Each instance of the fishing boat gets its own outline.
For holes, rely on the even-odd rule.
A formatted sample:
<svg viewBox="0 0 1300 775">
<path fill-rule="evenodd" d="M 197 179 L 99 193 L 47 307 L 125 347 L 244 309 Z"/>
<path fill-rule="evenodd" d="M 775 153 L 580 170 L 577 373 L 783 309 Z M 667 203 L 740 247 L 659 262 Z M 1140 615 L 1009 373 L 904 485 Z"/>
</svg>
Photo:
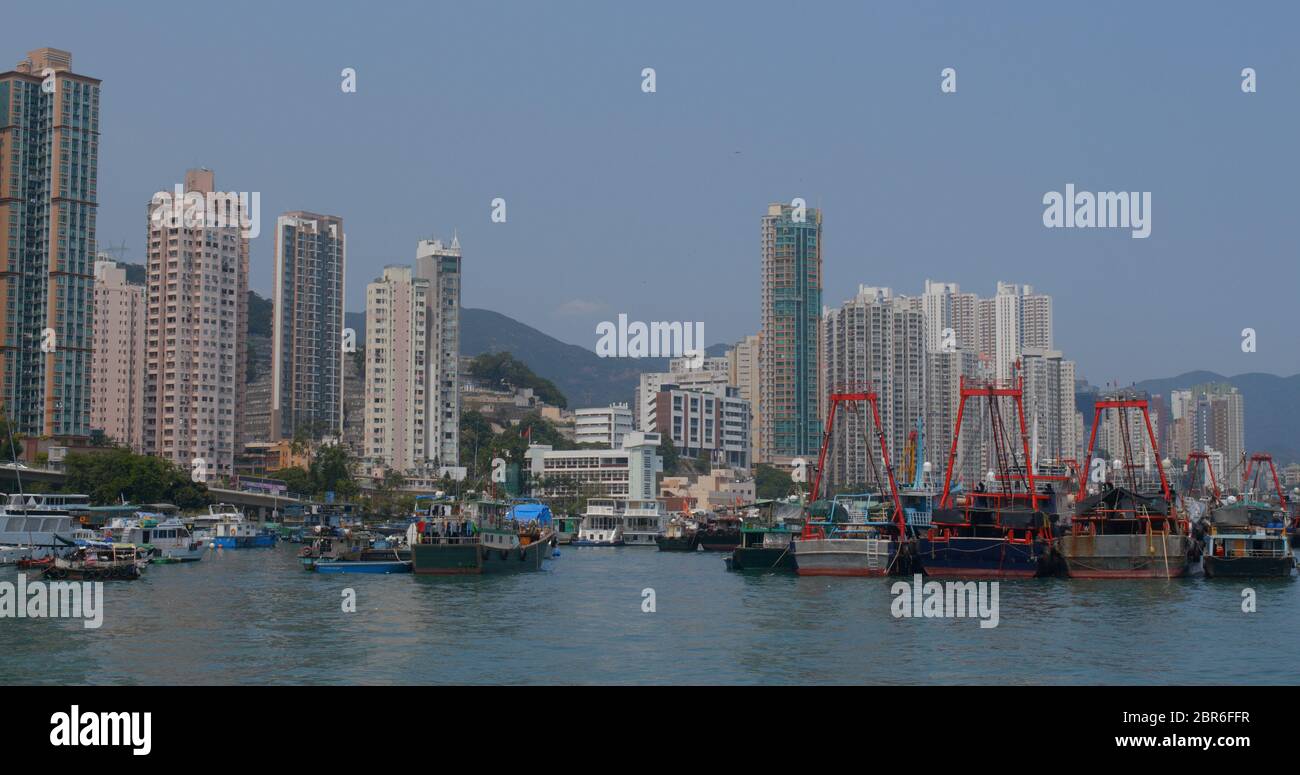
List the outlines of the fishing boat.
<svg viewBox="0 0 1300 775">
<path fill-rule="evenodd" d="M 623 506 L 623 538 L 625 546 L 656 548 L 657 540 L 665 531 L 666 514 L 662 502 L 656 499 L 629 499 Z"/>
<path fill-rule="evenodd" d="M 139 512 L 134 517 L 123 520 L 114 520 L 106 532 L 118 541 L 137 545 L 154 564 L 193 562 L 201 560 L 208 547 L 206 541 L 196 538 L 180 519 L 175 517 L 161 518 L 161 515 Z"/>
<path fill-rule="evenodd" d="M 341 529 L 321 528 L 321 534 L 299 553 L 300 561 L 305 570 L 324 573 L 390 574 L 411 572 L 412 564 L 410 551 L 386 540 L 374 541 L 368 533 L 356 533 Z"/>
<path fill-rule="evenodd" d="M 915 531 L 907 525 L 882 425 L 875 393 L 849 389 L 832 391 L 829 397 L 827 421 L 811 492 L 812 501 L 802 532 L 793 544 L 797 574 L 803 576 L 882 576 L 894 573 L 911 575 L 914 565 Z M 836 415 L 842 404 L 846 412 L 857 414 L 863 403 L 870 407 L 870 415 L 862 411 L 859 424 L 865 441 L 874 427 L 878 446 L 865 455 L 867 481 L 874 488 L 862 493 L 840 495 L 831 500 L 817 500 L 824 480 L 825 461 L 832 442 Z"/>
<path fill-rule="evenodd" d="M 1241 502 L 1230 496 L 1226 503 L 1210 509 L 1202 523 L 1203 537 L 1203 567 L 1206 577 L 1290 577 L 1295 566 L 1292 541 L 1288 531 L 1289 511 L 1287 495 L 1281 487 L 1271 455 L 1267 453 L 1256 453 L 1251 456 L 1243 477 L 1243 492 Z M 1270 484 L 1277 501 L 1265 500 Z M 1218 489 L 1215 481 L 1214 494 L 1217 503 Z M 1272 477 L 1264 477 L 1265 467 Z"/>
<path fill-rule="evenodd" d="M 245 520 L 244 516 L 236 507 L 225 504 L 217 504 L 209 507 L 208 513 L 196 519 L 196 531 L 201 538 L 208 541 L 213 548 L 222 549 L 266 548 L 275 546 L 276 535 L 265 531 L 255 524 Z M 198 525 L 206 526 L 199 529 Z"/>
<path fill-rule="evenodd" d="M 757 501 L 749 510 L 740 529 L 741 541 L 726 559 L 726 567 L 730 570 L 740 571 L 751 570 L 796 570 L 796 565 L 793 544 L 802 527 L 802 504 L 773 501 Z"/>
<path fill-rule="evenodd" d="M 664 533 L 656 538 L 656 544 L 660 551 L 681 552 L 697 552 L 697 534 L 698 524 L 684 515 L 679 515 L 671 518 L 665 528 Z"/>
<path fill-rule="evenodd" d="M 414 573 L 424 575 L 456 575 L 515 572 L 541 570 L 554 551 L 554 534 L 549 524 L 549 509 L 533 521 L 523 522 L 510 518 L 511 504 L 489 500 L 480 500 L 463 504 L 447 500 L 432 501 L 425 517 L 412 526 L 408 535 Z"/>
<path fill-rule="evenodd" d="M 134 545 L 105 542 L 96 542 L 78 546 L 68 557 L 56 557 L 42 571 L 41 578 L 50 580 L 87 581 L 138 580 L 149 559 L 142 555 Z"/>
<path fill-rule="evenodd" d="M 797 573 L 802 576 L 885 576 L 893 572 L 895 561 L 904 544 L 897 537 L 907 534 L 899 530 L 899 508 L 876 493 L 840 494 L 831 501 L 821 501 L 810 504 L 808 522 L 793 548 Z"/>
<path fill-rule="evenodd" d="M 923 572 L 928 576 L 970 578 L 1024 578 L 1052 574 L 1056 568 L 1052 526 L 1047 514 L 1037 508 L 1040 495 L 1029 435 L 1024 427 L 1023 377 L 1009 385 L 995 381 L 970 381 L 961 377 L 959 402 L 942 495 L 931 513 L 928 527 L 917 541 L 917 555 Z M 969 398 L 986 403 L 985 411 L 976 413 L 989 423 L 983 428 L 974 428 L 991 441 L 990 456 L 998 467 L 987 480 L 977 482 L 973 490 L 955 496 L 953 485 L 962 433 L 979 423 L 963 422 Z M 1013 416 L 1018 427 L 1008 430 L 1002 417 Z M 1019 436 L 1020 450 L 1011 440 Z"/>
<path fill-rule="evenodd" d="M 741 517 L 737 514 L 729 512 L 722 512 L 708 515 L 698 529 L 696 537 L 696 544 L 705 551 L 730 552 L 736 548 L 741 542 Z"/>
<path fill-rule="evenodd" d="M 1118 578 L 1172 578 L 1184 576 L 1200 559 L 1200 543 L 1192 537 L 1189 523 L 1177 511 L 1162 464 L 1158 466 L 1160 491 L 1142 493 L 1138 474 L 1143 467 L 1134 463 L 1130 413 L 1142 417 L 1149 458 L 1159 462 L 1159 448 L 1149 416 L 1148 402 L 1144 395 L 1126 393 L 1096 401 L 1087 458 L 1081 470 L 1087 475 L 1090 471 L 1097 433 L 1104 412 L 1111 412 L 1124 448 L 1113 469 L 1127 487 L 1107 481 L 1099 482 L 1096 494 L 1087 494 L 1088 479 L 1083 480 L 1069 530 L 1057 539 L 1058 550 L 1067 574 L 1073 578 L 1113 579 Z"/>
<path fill-rule="evenodd" d="M 89 507 L 89 497 L 84 495 L 32 493 L 7 495 L 0 507 L 0 564 L 14 564 L 23 559 L 40 559 L 51 556 L 60 548 L 75 539 L 75 532 L 79 525 L 72 515 L 71 509 Z"/>
<path fill-rule="evenodd" d="M 571 545 L 577 547 L 610 547 L 623 545 L 624 518 L 623 513 L 625 502 L 612 498 L 590 498 L 587 503 L 577 537 L 571 541 Z"/>
<path fill-rule="evenodd" d="M 570 544 L 579 532 L 582 519 L 581 515 L 575 515 L 569 514 L 554 517 L 554 528 L 557 544 L 566 545 Z"/>
<path fill-rule="evenodd" d="M 1204 574 L 1208 577 L 1290 577 L 1296 564 L 1284 517 L 1285 512 L 1279 513 L 1264 503 L 1228 503 L 1211 511 L 1205 521 L 1203 561 Z"/>
</svg>

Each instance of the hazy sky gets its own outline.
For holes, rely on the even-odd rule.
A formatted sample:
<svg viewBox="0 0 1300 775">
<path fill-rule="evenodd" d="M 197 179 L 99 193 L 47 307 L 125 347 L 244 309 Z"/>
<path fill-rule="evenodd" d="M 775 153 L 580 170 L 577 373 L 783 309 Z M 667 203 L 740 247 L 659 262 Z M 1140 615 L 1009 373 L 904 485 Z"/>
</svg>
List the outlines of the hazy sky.
<svg viewBox="0 0 1300 775">
<path fill-rule="evenodd" d="M 497 310 L 570 342 L 594 349 L 596 324 L 626 312 L 632 319 L 704 321 L 707 341 L 732 341 L 758 329 L 760 220 L 768 202 L 801 197 L 824 210 L 825 301 L 837 305 L 864 283 L 918 294 L 927 276 L 990 295 L 997 280 L 1029 283 L 1055 296 L 1055 342 L 1094 384 L 1196 370 L 1300 372 L 1300 267 L 1295 215 L 1300 105 L 1299 13 L 1292 4 L 1083 2 L 1070 11 L 1040 3 L 379 2 L 67 3 L 44 0 L 0 9 L 0 60 L 6 68 L 40 45 L 72 50 L 74 70 L 103 79 L 99 235 L 101 244 L 127 242 L 130 260 L 142 261 L 147 201 L 193 166 L 212 167 L 220 189 L 261 192 L 262 235 L 252 248 L 252 287 L 271 289 L 275 215 L 294 208 L 341 215 L 348 235 L 348 309 L 362 309 L 365 285 L 388 263 L 410 263 L 419 237 L 459 234 L 465 254 L 463 304 Z M 1044 229 L 1042 197 L 1069 183 L 1084 191 L 1152 191 L 1152 234 L 1143 241 L 1120 229 Z M 956 67 L 958 93 L 940 94 L 940 70 Z M 1241 92 L 1241 68 L 1257 69 L 1258 94 Z M 340 70 L 356 68 L 358 93 L 342 93 Z M 492 224 L 490 201 L 505 198 L 508 222 Z M 1244 327 L 1257 329 L 1258 352 L 1240 351 Z M 643 66 L 657 71 L 657 93 L 641 92 Z"/>
</svg>

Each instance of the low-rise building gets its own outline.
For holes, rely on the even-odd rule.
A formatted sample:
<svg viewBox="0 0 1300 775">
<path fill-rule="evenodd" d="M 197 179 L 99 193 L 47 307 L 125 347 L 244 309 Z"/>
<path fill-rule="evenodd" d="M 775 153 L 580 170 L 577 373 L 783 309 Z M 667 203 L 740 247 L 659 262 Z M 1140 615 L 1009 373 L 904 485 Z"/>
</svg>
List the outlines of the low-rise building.
<svg viewBox="0 0 1300 775">
<path fill-rule="evenodd" d="M 550 445 L 532 444 L 527 451 L 528 471 L 533 480 L 532 494 L 538 497 L 565 497 L 583 495 L 652 500 L 657 496 L 657 475 L 663 471 L 662 459 L 656 452 L 661 440 L 658 434 L 634 431 L 624 435 L 621 447 L 616 449 L 555 450 Z"/>
</svg>

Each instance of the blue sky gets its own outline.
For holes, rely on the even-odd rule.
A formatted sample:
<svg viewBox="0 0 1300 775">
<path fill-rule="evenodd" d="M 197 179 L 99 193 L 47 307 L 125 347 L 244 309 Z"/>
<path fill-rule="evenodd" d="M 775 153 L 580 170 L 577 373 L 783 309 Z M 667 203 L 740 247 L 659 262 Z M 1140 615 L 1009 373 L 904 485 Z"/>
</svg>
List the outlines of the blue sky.
<svg viewBox="0 0 1300 775">
<path fill-rule="evenodd" d="M 1166 376 L 1191 370 L 1300 372 L 1300 266 L 1295 214 L 1300 88 L 1295 6 L 1185 3 L 959 3 L 273 2 L 81 4 L 44 1 L 0 10 L 0 56 L 12 63 L 40 45 L 72 50 L 75 70 L 103 79 L 100 243 L 128 243 L 130 260 L 142 260 L 148 197 L 196 165 L 214 168 L 221 189 L 261 192 L 263 233 L 252 248 L 252 287 L 271 289 L 274 216 L 301 208 L 343 216 L 349 239 L 348 309 L 362 309 L 365 285 L 387 264 L 411 262 L 418 238 L 458 231 L 465 253 L 464 305 L 499 310 L 567 341 L 594 348 L 596 323 L 618 318 L 704 321 L 708 341 L 730 341 L 758 330 L 759 220 L 769 202 L 801 197 L 824 210 L 825 301 L 837 305 L 864 283 L 918 294 L 927 276 L 990 295 L 997 280 L 1029 283 L 1056 297 L 1056 342 L 1094 384 Z M 1137 241 L 1122 230 L 1047 230 L 1042 225 L 1042 196 L 1071 182 L 1081 190 L 1152 191 L 1152 235 Z M 938 91 L 943 67 L 958 69 L 958 94 Z M 1259 92 L 1241 93 L 1241 68 L 1257 69 Z M 358 93 L 341 93 L 340 70 L 357 69 Z M 641 93 L 641 69 L 657 69 L 657 93 Z M 490 222 L 490 201 L 507 200 L 507 223 Z M 1258 352 L 1240 352 L 1244 327 L 1257 329 Z"/>
</svg>

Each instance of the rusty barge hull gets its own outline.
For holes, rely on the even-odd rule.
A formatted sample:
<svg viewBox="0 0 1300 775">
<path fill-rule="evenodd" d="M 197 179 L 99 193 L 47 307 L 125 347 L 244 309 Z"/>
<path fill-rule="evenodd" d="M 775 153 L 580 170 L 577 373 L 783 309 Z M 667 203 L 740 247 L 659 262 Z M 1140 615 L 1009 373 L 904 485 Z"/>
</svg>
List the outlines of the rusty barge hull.
<svg viewBox="0 0 1300 775">
<path fill-rule="evenodd" d="M 1059 552 L 1065 563 L 1067 575 L 1072 578 L 1116 579 L 1131 578 L 1174 578 L 1186 575 L 1193 562 L 1194 541 L 1185 534 L 1149 534 L 1071 535 L 1059 538 Z"/>
</svg>

